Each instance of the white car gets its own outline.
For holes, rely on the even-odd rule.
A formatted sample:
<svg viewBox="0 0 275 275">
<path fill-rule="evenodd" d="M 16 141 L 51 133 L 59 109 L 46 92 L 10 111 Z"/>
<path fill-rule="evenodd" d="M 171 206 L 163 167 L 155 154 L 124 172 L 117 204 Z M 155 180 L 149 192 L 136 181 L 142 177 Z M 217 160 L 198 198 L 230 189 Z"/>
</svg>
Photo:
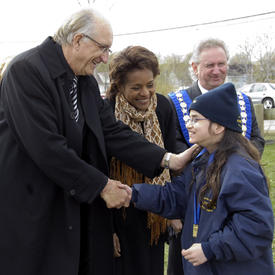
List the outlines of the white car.
<svg viewBox="0 0 275 275">
<path fill-rule="evenodd" d="M 262 103 L 264 107 L 264 109 L 270 109 L 275 107 L 275 83 L 252 83 L 243 86 L 237 90 L 240 91 L 244 93 L 249 96 L 254 104 L 258 104 Z"/>
</svg>

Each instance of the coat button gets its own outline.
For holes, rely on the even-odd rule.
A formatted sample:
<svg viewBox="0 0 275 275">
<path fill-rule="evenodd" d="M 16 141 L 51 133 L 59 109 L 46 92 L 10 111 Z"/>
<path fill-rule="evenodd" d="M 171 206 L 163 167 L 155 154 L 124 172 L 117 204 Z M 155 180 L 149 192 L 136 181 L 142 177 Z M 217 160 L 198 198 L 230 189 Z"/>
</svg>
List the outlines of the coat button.
<svg viewBox="0 0 275 275">
<path fill-rule="evenodd" d="M 75 189 L 71 189 L 69 193 L 70 193 L 71 196 L 74 196 L 76 194 L 76 190 Z"/>
<path fill-rule="evenodd" d="M 73 119 L 74 121 L 75 117 L 74 112 L 71 112 L 70 116 L 72 120 Z"/>
<path fill-rule="evenodd" d="M 71 231 L 73 228 L 70 224 L 68 227 L 69 228 L 67 229 Z"/>
</svg>

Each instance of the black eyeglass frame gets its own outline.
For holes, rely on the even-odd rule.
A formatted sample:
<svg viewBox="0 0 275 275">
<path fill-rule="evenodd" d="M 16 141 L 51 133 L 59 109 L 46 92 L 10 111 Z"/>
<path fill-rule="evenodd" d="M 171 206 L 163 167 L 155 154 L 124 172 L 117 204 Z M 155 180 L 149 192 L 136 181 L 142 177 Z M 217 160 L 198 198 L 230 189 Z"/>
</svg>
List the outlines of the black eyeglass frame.
<svg viewBox="0 0 275 275">
<path fill-rule="evenodd" d="M 109 55 L 110 54 L 112 53 L 112 50 L 108 47 L 100 43 L 88 35 L 84 34 L 83 35 L 82 33 L 83 37 L 85 37 L 97 44 L 99 48 L 104 52 L 102 53 L 107 53 L 107 51 Z"/>
</svg>

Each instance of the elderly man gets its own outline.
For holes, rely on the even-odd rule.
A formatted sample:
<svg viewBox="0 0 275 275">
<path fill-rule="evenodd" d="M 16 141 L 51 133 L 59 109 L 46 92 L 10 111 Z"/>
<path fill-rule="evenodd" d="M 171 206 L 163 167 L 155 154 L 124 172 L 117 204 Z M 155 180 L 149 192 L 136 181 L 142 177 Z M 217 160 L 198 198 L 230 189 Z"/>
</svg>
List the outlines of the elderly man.
<svg viewBox="0 0 275 275">
<path fill-rule="evenodd" d="M 185 122 L 188 118 L 188 109 L 194 98 L 204 93 L 221 85 L 225 82 L 227 74 L 229 56 L 227 48 L 225 44 L 222 40 L 209 38 L 211 39 L 202 40 L 196 47 L 190 60 L 191 66 L 190 71 L 192 76 L 195 81 L 193 85 L 186 90 L 182 90 L 170 93 L 169 98 L 173 107 L 177 122 L 176 137 L 177 138 L 176 147 L 176 152 L 182 152 L 190 147 L 188 132 L 186 128 Z M 252 102 L 244 93 L 238 93 L 238 101 L 241 113 L 243 135 L 250 139 L 262 155 L 265 142 L 260 133 L 257 122 Z M 183 273 L 181 259 L 180 234 L 173 236 L 170 242 L 168 264 L 168 275 L 182 275 Z M 181 231 L 182 225 L 179 220 L 175 220 L 170 223 L 176 232 Z"/>
<path fill-rule="evenodd" d="M 1 274 L 10 275 L 43 275 L 112 274 L 112 267 L 113 254 L 111 216 L 109 208 L 129 205 L 130 192 L 125 185 L 108 178 L 108 156 L 113 156 L 123 161 L 149 177 L 157 176 L 165 166 L 176 170 L 183 167 L 185 154 L 177 155 L 168 153 L 162 148 L 150 143 L 114 118 L 111 108 L 101 98 L 96 80 L 92 75 L 97 65 L 102 62 L 107 62 L 113 38 L 111 26 L 100 14 L 90 9 L 80 11 L 72 15 L 59 29 L 54 36 L 46 39 L 42 44 L 19 55 L 12 60 L 3 76 L 0 93 L 0 225 L 0 258 Z"/>
</svg>

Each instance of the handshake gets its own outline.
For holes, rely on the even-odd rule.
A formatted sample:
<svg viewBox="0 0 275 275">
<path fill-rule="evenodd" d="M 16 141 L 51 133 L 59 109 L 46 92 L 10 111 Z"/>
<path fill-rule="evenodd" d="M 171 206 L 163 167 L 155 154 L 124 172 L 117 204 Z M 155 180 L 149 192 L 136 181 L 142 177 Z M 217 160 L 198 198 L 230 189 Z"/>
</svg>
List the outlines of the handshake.
<svg viewBox="0 0 275 275">
<path fill-rule="evenodd" d="M 128 207 L 129 206 L 132 195 L 132 188 L 127 185 L 123 184 L 119 181 L 108 179 L 108 181 L 101 193 L 101 196 L 104 200 L 105 201 L 108 208 L 118 208 L 123 207 L 121 206 Z"/>
<path fill-rule="evenodd" d="M 115 180 L 109 179 L 106 185 L 102 191 L 100 195 L 105 201 L 108 208 L 119 208 L 123 206 L 128 208 L 132 195 L 132 190 L 129 186 Z M 163 168 L 168 166 L 170 169 L 176 172 L 183 170 L 186 165 L 192 158 L 192 154 L 198 147 L 196 144 L 191 147 L 183 152 L 179 154 L 175 154 L 167 153 L 164 155 L 160 165 Z M 169 154 L 168 160 L 169 162 L 167 166 L 167 154 Z"/>
</svg>

